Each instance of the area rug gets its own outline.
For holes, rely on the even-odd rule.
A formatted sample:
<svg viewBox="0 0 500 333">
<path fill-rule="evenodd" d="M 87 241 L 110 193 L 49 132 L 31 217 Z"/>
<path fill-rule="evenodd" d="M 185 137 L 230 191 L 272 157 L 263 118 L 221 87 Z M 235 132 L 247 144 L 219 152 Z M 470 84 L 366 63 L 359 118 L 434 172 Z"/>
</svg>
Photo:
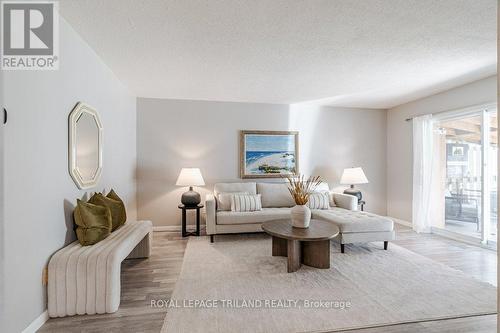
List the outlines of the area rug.
<svg viewBox="0 0 500 333">
<path fill-rule="evenodd" d="M 190 239 L 186 248 L 182 270 L 171 299 L 159 301 L 155 306 L 165 306 L 168 312 L 161 332 L 323 332 L 368 327 L 496 313 L 496 287 L 474 279 L 457 270 L 448 267 L 391 243 L 387 251 L 382 250 L 382 242 L 346 247 L 346 254 L 341 254 L 339 248 L 332 242 L 331 269 L 319 269 L 303 266 L 295 273 L 286 273 L 286 257 L 271 257 L 271 240 L 267 235 L 252 234 L 219 237 L 216 243 L 211 244 L 206 237 Z"/>
</svg>

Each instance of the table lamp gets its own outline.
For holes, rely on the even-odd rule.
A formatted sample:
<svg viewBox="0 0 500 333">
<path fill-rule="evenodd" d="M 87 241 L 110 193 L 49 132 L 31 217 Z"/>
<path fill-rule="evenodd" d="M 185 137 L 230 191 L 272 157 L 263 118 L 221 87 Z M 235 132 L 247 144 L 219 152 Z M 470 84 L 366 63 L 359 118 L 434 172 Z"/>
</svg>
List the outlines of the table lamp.
<svg viewBox="0 0 500 333">
<path fill-rule="evenodd" d="M 350 185 L 350 187 L 344 191 L 344 194 L 352 195 L 357 197 L 359 203 L 362 199 L 362 194 L 360 190 L 354 188 L 354 184 L 364 184 L 369 183 L 361 167 L 356 167 L 354 168 L 348 168 L 344 169 L 340 182 L 340 184 L 346 185 Z"/>
<path fill-rule="evenodd" d="M 197 192 L 193 191 L 193 186 L 204 186 L 205 184 L 203 177 L 199 168 L 182 168 L 177 180 L 176 185 L 179 186 L 189 186 L 189 191 L 183 193 L 181 199 L 181 203 L 187 206 L 197 206 L 201 201 L 201 195 Z"/>
</svg>

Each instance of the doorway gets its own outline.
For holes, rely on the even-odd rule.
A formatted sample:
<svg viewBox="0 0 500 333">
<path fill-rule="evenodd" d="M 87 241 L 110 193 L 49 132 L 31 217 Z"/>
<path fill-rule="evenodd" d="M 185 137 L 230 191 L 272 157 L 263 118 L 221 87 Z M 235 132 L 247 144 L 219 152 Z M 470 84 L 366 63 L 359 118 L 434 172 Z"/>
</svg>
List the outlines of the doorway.
<svg viewBox="0 0 500 333">
<path fill-rule="evenodd" d="M 440 179 L 441 189 L 441 202 L 444 207 L 444 221 L 435 222 L 435 227 L 442 228 L 447 231 L 475 238 L 485 244 L 496 244 L 497 230 L 497 164 L 498 139 L 497 107 L 477 110 L 463 114 L 448 114 L 435 122 L 434 129 L 436 136 L 434 153 L 437 160 L 437 174 Z"/>
</svg>

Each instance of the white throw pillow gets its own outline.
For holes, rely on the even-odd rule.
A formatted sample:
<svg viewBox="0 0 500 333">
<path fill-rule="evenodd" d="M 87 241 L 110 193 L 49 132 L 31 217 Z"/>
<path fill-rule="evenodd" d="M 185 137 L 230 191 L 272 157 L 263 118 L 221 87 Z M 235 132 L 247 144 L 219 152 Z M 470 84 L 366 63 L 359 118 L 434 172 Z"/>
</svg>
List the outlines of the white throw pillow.
<svg viewBox="0 0 500 333">
<path fill-rule="evenodd" d="M 234 194 L 231 199 L 231 211 L 236 212 L 247 212 L 258 211 L 262 210 L 261 195 L 259 194 L 254 195 L 246 194 Z"/>
<path fill-rule="evenodd" d="M 231 209 L 232 197 L 237 194 L 249 194 L 246 192 L 226 192 L 224 193 L 219 193 L 217 196 L 217 210 L 220 211 L 231 211 Z"/>
<path fill-rule="evenodd" d="M 311 209 L 329 209 L 330 207 L 330 194 L 327 192 L 314 192 L 310 194 L 309 199 L 307 206 Z"/>
</svg>

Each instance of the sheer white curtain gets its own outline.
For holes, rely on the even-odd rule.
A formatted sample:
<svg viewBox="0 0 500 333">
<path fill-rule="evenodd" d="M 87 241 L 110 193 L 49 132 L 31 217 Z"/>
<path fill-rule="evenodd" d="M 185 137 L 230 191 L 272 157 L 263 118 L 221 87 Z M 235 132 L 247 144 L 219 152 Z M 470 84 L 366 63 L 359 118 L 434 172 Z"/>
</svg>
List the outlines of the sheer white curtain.
<svg viewBox="0 0 500 333">
<path fill-rule="evenodd" d="M 434 121 L 431 114 L 413 118 L 413 195 L 412 216 L 413 228 L 416 232 L 431 233 L 431 195 L 433 187 L 433 180 L 434 138 L 434 133 L 433 129 Z"/>
</svg>

